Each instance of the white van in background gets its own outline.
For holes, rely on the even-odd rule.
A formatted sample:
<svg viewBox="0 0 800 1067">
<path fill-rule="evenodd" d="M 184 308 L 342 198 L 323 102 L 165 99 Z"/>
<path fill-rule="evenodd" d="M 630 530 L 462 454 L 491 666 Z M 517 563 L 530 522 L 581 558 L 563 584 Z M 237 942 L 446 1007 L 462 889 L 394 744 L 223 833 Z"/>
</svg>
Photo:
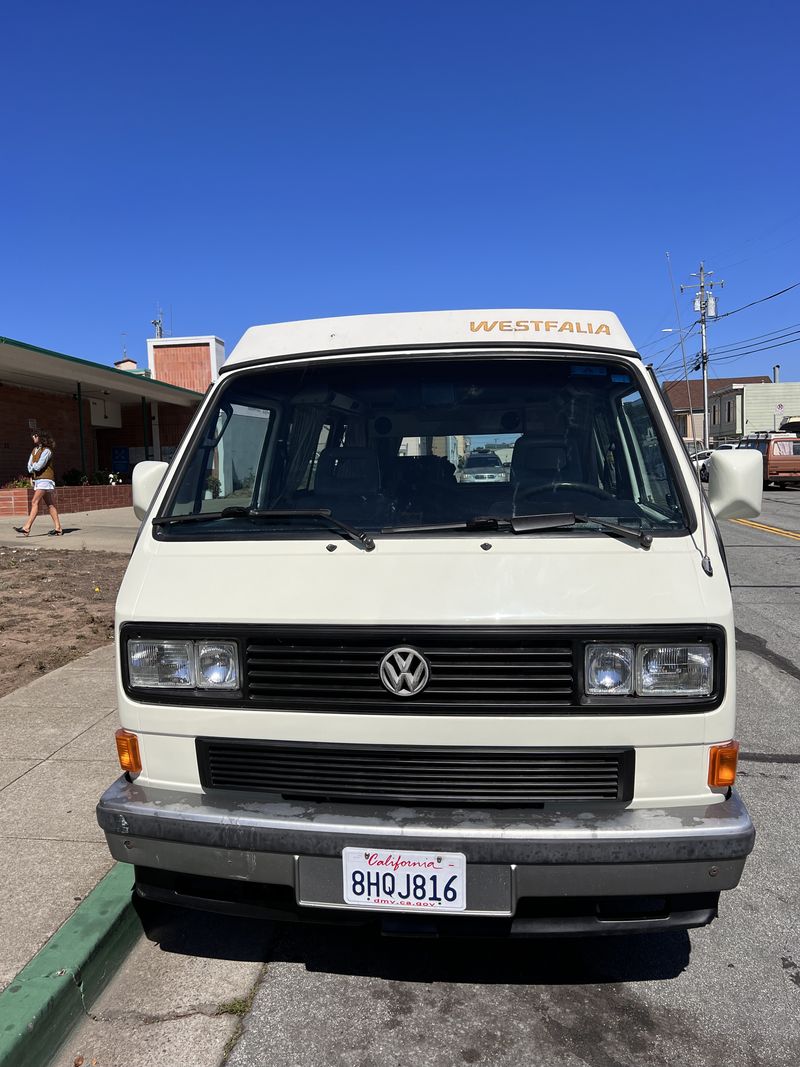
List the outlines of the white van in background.
<svg viewBox="0 0 800 1067">
<path fill-rule="evenodd" d="M 134 504 L 143 523 L 117 603 L 120 758 L 124 773 L 99 800 L 98 817 L 115 858 L 135 865 L 136 891 L 146 898 L 253 916 L 388 924 L 393 930 L 522 935 L 626 932 L 702 925 L 715 917 L 720 891 L 736 887 L 754 840 L 753 824 L 735 788 L 735 652 L 731 594 L 716 518 L 759 514 L 762 478 L 760 453 L 740 449 L 714 454 L 707 499 L 653 379 L 613 313 L 525 309 L 364 316 L 253 327 L 241 338 L 170 464 L 142 463 L 134 471 Z M 502 480 L 457 479 L 466 459 L 491 444 L 512 458 Z"/>
</svg>

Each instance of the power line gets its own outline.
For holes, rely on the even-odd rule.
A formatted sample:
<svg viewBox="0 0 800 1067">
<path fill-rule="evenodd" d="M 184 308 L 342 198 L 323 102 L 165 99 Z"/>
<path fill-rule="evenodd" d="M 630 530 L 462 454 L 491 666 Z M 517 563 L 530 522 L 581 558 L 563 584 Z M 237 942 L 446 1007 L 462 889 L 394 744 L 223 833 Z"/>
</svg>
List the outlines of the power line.
<svg viewBox="0 0 800 1067">
<path fill-rule="evenodd" d="M 677 340 L 669 351 L 657 366 L 653 368 L 657 374 L 670 358 L 683 344 L 689 337 L 695 336 L 695 331 L 692 329 L 689 333 L 685 334 L 681 340 Z M 658 352 L 654 352 L 653 356 L 658 355 Z"/>
<path fill-rule="evenodd" d="M 683 333 L 682 338 L 670 346 L 649 354 L 648 358 L 652 360 L 663 353 L 667 353 L 661 363 L 654 368 L 657 372 L 662 364 L 667 361 L 676 350 L 681 347 L 681 344 L 691 337 L 696 335 L 696 328 L 699 324 L 695 321 L 690 329 Z"/>
<path fill-rule="evenodd" d="M 800 333 L 796 332 L 785 339 L 774 339 L 773 343 L 751 346 L 747 346 L 731 351 L 715 354 L 713 357 L 716 361 L 721 362 L 733 361 L 742 357 L 755 354 L 775 348 L 800 343 Z"/>
<path fill-rule="evenodd" d="M 710 350 L 717 353 L 735 348 L 762 340 L 770 340 L 779 339 L 786 336 L 789 336 L 790 332 L 800 329 L 800 323 L 791 324 L 763 334 L 757 335 L 724 345 L 716 347 Z"/>
<path fill-rule="evenodd" d="M 695 327 L 699 324 L 701 328 L 701 352 L 692 358 L 692 371 L 704 369 L 704 380 L 707 376 L 707 365 L 712 361 L 711 354 L 715 365 L 735 361 L 746 356 L 800 342 L 800 338 L 794 331 L 800 328 L 800 324 L 795 324 L 709 350 L 705 342 L 705 319 L 710 318 L 710 293 L 704 297 L 704 269 L 701 263 L 700 274 L 700 291 L 695 298 L 702 316 L 685 334 L 681 331 L 677 344 L 649 353 L 651 361 L 664 353 L 664 357 L 653 370 L 662 376 L 681 370 L 687 373 L 685 353 L 680 362 L 669 363 L 672 356 L 695 331 Z M 799 282 L 720 315 L 712 316 L 716 319 L 725 318 L 762 303 L 776 298 L 800 287 Z M 772 343 L 760 345 L 754 344 L 761 339 Z M 642 348 L 657 343 L 657 339 L 646 343 Z M 689 286 L 680 286 L 682 291 Z M 712 288 L 713 283 L 707 287 Z"/>
<path fill-rule="evenodd" d="M 654 351 L 648 354 L 648 358 L 652 360 L 656 358 L 663 353 L 667 353 L 667 357 L 680 346 L 681 340 L 680 338 L 672 343 L 667 343 L 666 338 L 662 338 L 663 348 Z M 685 330 L 682 336 L 684 341 L 695 333 L 698 323 L 694 322 L 690 328 Z M 675 329 L 674 333 L 679 332 Z"/>
<path fill-rule="evenodd" d="M 725 362 L 787 344 L 796 342 L 791 340 L 781 341 L 782 338 L 795 335 L 788 332 L 800 327 L 800 323 L 785 327 L 723 346 L 706 352 L 707 359 L 713 351 L 717 354 L 714 363 Z M 726 313 L 716 316 L 719 319 L 732 315 L 761 303 L 768 301 L 800 287 L 800 282 L 790 286 Z M 654 370 L 662 375 L 681 369 L 682 364 L 678 363 L 664 366 L 680 345 L 680 342 L 668 349 L 662 362 Z M 769 345 L 749 347 L 750 343 L 761 339 L 770 339 L 781 342 Z M 658 351 L 650 354 L 651 359 L 662 353 Z M 684 339 L 693 335 L 693 328 L 685 335 Z"/>
<path fill-rule="evenodd" d="M 746 356 L 788 345 L 800 343 L 800 336 L 796 336 L 792 339 L 782 341 L 772 344 L 758 347 L 735 354 L 719 357 L 713 362 L 721 363 L 728 362 L 732 362 Z"/>
<path fill-rule="evenodd" d="M 717 259 L 724 258 L 729 255 L 736 254 L 740 250 L 745 251 L 747 247 L 769 236 L 779 230 L 784 230 L 791 223 L 800 218 L 800 212 L 794 212 L 793 214 L 759 231 L 754 235 L 729 248 L 715 254 L 713 258 Z M 723 264 L 720 270 L 738 264 Z M 756 258 L 752 254 L 747 259 Z M 760 256 L 765 253 L 755 253 Z M 745 262 L 748 260 L 741 260 L 737 262 Z M 797 239 L 792 237 L 789 241 Z"/>
<path fill-rule="evenodd" d="M 770 247 L 761 252 L 758 252 L 728 264 L 724 264 L 721 269 L 728 269 L 756 260 L 765 258 L 781 248 L 800 240 L 800 234 L 796 234 L 788 239 Z"/>
<path fill-rule="evenodd" d="M 784 294 L 796 288 L 800 287 L 800 282 L 791 285 L 779 291 L 749 303 L 738 308 L 716 317 L 719 319 L 730 316 L 751 307 L 775 298 Z"/>
</svg>

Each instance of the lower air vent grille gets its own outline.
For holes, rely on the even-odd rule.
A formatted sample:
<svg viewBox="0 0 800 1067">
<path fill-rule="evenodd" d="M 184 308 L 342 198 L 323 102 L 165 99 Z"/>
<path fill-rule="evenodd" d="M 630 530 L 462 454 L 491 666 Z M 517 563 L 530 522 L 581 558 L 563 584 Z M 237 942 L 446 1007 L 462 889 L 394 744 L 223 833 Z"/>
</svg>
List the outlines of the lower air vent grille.
<svg viewBox="0 0 800 1067">
<path fill-rule="evenodd" d="M 362 802 L 483 806 L 488 805 L 522 806 L 562 801 L 626 801 L 632 797 L 635 753 L 632 749 L 559 750 L 404 747 L 316 745 L 200 738 L 196 742 L 201 782 L 204 787 L 276 794 L 291 798 Z"/>
</svg>

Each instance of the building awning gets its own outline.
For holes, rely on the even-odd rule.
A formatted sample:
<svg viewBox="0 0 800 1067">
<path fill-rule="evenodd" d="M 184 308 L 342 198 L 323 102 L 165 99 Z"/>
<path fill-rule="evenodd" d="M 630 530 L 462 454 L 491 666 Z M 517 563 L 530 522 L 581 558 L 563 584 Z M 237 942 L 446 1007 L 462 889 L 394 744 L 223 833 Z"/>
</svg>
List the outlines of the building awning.
<svg viewBox="0 0 800 1067">
<path fill-rule="evenodd" d="M 0 382 L 25 388 L 42 390 L 53 393 L 73 395 L 79 384 L 83 398 L 114 401 L 122 406 L 141 405 L 142 401 L 194 408 L 201 402 L 203 394 L 155 380 L 143 375 L 120 370 L 0 336 Z"/>
</svg>

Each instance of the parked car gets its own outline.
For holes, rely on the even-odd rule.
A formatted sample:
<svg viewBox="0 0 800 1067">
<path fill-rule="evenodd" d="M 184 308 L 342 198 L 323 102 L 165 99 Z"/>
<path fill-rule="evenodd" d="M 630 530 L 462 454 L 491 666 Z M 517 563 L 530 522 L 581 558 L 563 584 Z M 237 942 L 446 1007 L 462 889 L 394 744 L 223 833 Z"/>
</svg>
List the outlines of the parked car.
<svg viewBox="0 0 800 1067">
<path fill-rule="evenodd" d="M 735 449 L 736 445 L 729 443 L 723 443 L 713 447 L 713 448 L 697 452 L 692 459 L 693 465 L 699 469 L 700 478 L 702 482 L 708 482 L 708 460 L 715 451 Z"/>
<path fill-rule="evenodd" d="M 699 471 L 701 481 L 707 481 L 708 477 L 706 465 L 706 462 L 712 453 L 713 449 L 704 449 L 697 452 L 691 457 L 693 466 Z"/>
<path fill-rule="evenodd" d="M 475 483 L 492 483 L 507 482 L 509 477 L 508 470 L 503 465 L 496 453 L 488 449 L 480 449 L 474 451 L 467 456 L 460 480 L 462 484 Z"/>
</svg>

